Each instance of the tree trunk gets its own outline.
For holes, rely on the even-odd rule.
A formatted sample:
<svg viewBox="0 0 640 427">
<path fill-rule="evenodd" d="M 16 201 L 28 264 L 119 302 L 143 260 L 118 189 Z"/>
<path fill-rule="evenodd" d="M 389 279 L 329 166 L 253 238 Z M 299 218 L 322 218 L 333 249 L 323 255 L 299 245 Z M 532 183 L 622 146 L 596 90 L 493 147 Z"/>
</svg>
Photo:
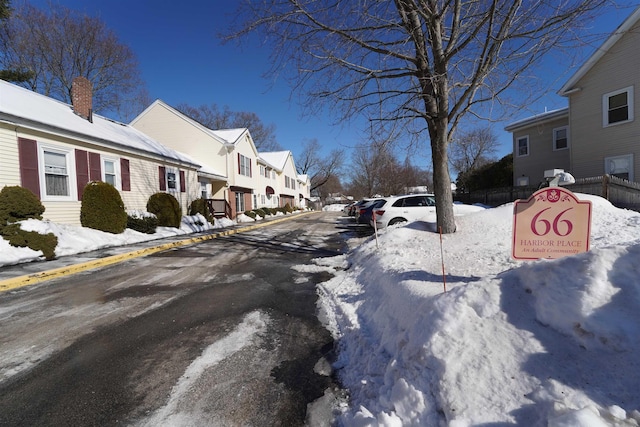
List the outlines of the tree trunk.
<svg viewBox="0 0 640 427">
<path fill-rule="evenodd" d="M 436 202 L 437 224 L 439 230 L 444 234 L 453 233 L 456 229 L 453 208 L 453 201 L 448 164 L 446 127 L 446 123 L 440 123 L 434 129 L 430 127 L 432 155 L 434 171 L 433 175 L 434 191 Z"/>
</svg>

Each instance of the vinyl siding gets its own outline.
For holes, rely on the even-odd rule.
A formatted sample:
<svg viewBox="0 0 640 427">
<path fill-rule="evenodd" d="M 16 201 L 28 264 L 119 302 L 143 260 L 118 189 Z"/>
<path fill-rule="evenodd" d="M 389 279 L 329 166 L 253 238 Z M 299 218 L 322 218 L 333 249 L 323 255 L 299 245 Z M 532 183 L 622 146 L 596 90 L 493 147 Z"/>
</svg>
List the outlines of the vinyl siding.
<svg viewBox="0 0 640 427">
<path fill-rule="evenodd" d="M 575 86 L 581 90 L 571 94 L 569 98 L 570 121 L 572 140 L 572 173 L 577 178 L 596 176 L 604 174 L 604 158 L 612 156 L 633 154 L 635 181 L 640 181 L 640 73 L 640 25 L 636 25 L 633 29 L 624 35 L 591 69 Z M 603 127 L 603 108 L 602 103 L 603 95 L 630 86 L 634 88 L 634 118 L 632 122 Z"/>
<path fill-rule="evenodd" d="M 133 122 L 132 126 L 148 135 L 160 143 L 190 156 L 204 166 L 208 166 L 222 174 L 227 174 L 225 160 L 226 150 L 221 142 L 211 135 L 181 117 L 161 104 L 156 104 Z"/>
<path fill-rule="evenodd" d="M 149 197 L 159 191 L 158 178 L 158 165 L 170 167 L 176 171 L 185 171 L 186 191 L 172 193 L 178 200 L 185 215 L 190 202 L 199 197 L 199 189 L 196 170 L 181 168 L 177 165 L 165 163 L 124 152 L 107 150 L 66 138 L 50 136 L 40 132 L 17 132 L 4 126 L 0 126 L 0 186 L 11 185 L 21 185 L 17 139 L 22 138 L 29 139 L 52 146 L 73 150 L 77 149 L 87 151 L 94 159 L 94 178 L 98 172 L 95 163 L 99 156 L 104 156 L 114 159 L 123 158 L 129 160 L 131 191 L 120 191 L 126 209 L 146 210 L 146 204 Z M 80 214 L 81 202 L 77 200 L 69 201 L 50 201 L 44 200 L 45 211 L 42 217 L 54 222 L 80 226 Z M 75 171 L 75 166 L 70 169 Z"/>
<path fill-rule="evenodd" d="M 0 124 L 0 188 L 7 186 L 21 185 L 20 178 L 19 160 L 16 132 L 12 129 L 8 128 L 2 124 Z"/>
<path fill-rule="evenodd" d="M 514 185 L 517 185 L 518 178 L 523 177 L 529 177 L 529 185 L 538 185 L 544 178 L 544 171 L 551 169 L 562 169 L 571 172 L 570 157 L 570 149 L 558 150 L 554 150 L 553 130 L 568 125 L 568 120 L 564 118 L 544 122 L 518 130 L 513 133 L 513 153 Z M 517 143 L 518 139 L 525 136 L 529 136 L 529 156 L 518 156 Z M 573 138 L 571 132 L 569 134 L 569 147 L 573 147 Z"/>
</svg>

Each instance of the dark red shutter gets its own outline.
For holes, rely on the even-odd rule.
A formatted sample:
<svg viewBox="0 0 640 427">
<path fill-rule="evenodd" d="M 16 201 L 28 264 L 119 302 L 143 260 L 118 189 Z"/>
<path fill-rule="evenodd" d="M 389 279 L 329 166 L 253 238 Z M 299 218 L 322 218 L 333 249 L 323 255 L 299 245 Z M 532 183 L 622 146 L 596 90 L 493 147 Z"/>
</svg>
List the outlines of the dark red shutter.
<svg viewBox="0 0 640 427">
<path fill-rule="evenodd" d="M 128 159 L 120 158 L 121 181 L 122 191 L 131 191 L 130 176 L 130 168 Z"/>
<path fill-rule="evenodd" d="M 162 166 L 159 166 L 159 185 L 160 191 L 166 191 L 166 168 Z"/>
<path fill-rule="evenodd" d="M 19 163 L 20 165 L 21 186 L 30 190 L 40 199 L 39 175 L 38 170 L 38 160 L 37 141 L 22 138 L 18 138 Z"/>
<path fill-rule="evenodd" d="M 91 181 L 102 181 L 100 154 L 91 152 L 89 152 L 89 177 Z"/>
<path fill-rule="evenodd" d="M 249 163 L 249 177 L 252 177 L 252 160 L 249 158 L 247 158 L 247 159 Z"/>
<path fill-rule="evenodd" d="M 238 172 L 240 175 L 241 171 L 241 165 L 240 161 L 241 157 L 240 153 L 238 153 Z"/>
<path fill-rule="evenodd" d="M 184 171 L 180 171 L 179 173 L 180 181 L 180 191 L 182 192 L 186 192 L 186 184 L 185 173 Z"/>
<path fill-rule="evenodd" d="M 89 181 L 89 165 L 88 161 L 87 152 L 83 150 L 76 149 L 75 152 L 76 174 L 77 186 L 77 190 L 78 200 L 82 200 L 83 192 L 84 188 Z"/>
</svg>

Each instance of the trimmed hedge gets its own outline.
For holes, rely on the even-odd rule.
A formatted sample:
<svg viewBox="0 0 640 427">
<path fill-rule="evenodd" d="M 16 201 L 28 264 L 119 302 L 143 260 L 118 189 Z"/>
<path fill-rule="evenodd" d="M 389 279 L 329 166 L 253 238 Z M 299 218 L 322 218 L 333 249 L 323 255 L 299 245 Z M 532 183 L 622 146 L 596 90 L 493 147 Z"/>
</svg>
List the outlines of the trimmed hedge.
<svg viewBox="0 0 640 427">
<path fill-rule="evenodd" d="M 46 210 L 36 195 L 26 188 L 18 186 L 4 186 L 0 192 L 0 224 L 4 224 L 14 222 L 25 219 L 42 219 L 42 214 Z"/>
<path fill-rule="evenodd" d="M 53 233 L 42 234 L 32 231 L 24 231 L 16 222 L 28 219 L 41 219 L 45 209 L 41 202 L 30 190 L 17 186 L 7 186 L 0 190 L 0 235 L 14 247 L 28 247 L 35 251 L 42 251 L 47 260 L 55 258 L 55 248 L 57 247 L 58 239 Z"/>
<path fill-rule="evenodd" d="M 141 217 L 129 214 L 127 217 L 127 228 L 140 232 L 147 234 L 154 234 L 158 225 L 158 218 L 154 215 L 149 215 Z"/>
<path fill-rule="evenodd" d="M 214 217 L 209 210 L 206 203 L 206 199 L 200 198 L 191 202 L 190 207 L 189 205 L 188 213 L 190 216 L 198 214 L 198 213 L 205 217 L 209 223 L 214 223 Z"/>
<path fill-rule="evenodd" d="M 159 192 L 152 195 L 148 200 L 146 208 L 148 212 L 155 214 L 158 220 L 158 226 L 162 226 L 179 228 L 181 223 L 182 215 L 181 209 L 179 203 L 175 197 L 168 193 Z"/>
<path fill-rule="evenodd" d="M 118 190 L 110 184 L 103 182 L 89 182 L 84 188 L 81 207 L 80 218 L 82 226 L 114 234 L 119 234 L 123 232 L 127 226 L 127 215 L 124 204 Z"/>
</svg>

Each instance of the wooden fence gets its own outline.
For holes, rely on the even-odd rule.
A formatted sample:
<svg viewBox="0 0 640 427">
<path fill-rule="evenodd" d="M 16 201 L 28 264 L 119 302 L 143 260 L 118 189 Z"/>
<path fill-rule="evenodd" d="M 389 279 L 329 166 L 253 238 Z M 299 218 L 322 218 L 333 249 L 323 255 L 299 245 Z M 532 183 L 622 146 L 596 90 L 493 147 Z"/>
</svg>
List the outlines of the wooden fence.
<svg viewBox="0 0 640 427">
<path fill-rule="evenodd" d="M 640 212 L 640 183 L 629 181 L 609 175 L 588 178 L 577 179 L 575 184 L 563 186 L 575 193 L 582 193 L 600 196 L 610 201 L 614 206 L 634 210 Z M 520 199 L 526 199 L 538 189 L 538 187 L 524 186 L 520 187 L 508 187 L 474 191 L 469 193 L 455 193 L 454 200 L 469 204 L 479 203 L 489 206 L 496 206 L 511 202 Z"/>
</svg>

